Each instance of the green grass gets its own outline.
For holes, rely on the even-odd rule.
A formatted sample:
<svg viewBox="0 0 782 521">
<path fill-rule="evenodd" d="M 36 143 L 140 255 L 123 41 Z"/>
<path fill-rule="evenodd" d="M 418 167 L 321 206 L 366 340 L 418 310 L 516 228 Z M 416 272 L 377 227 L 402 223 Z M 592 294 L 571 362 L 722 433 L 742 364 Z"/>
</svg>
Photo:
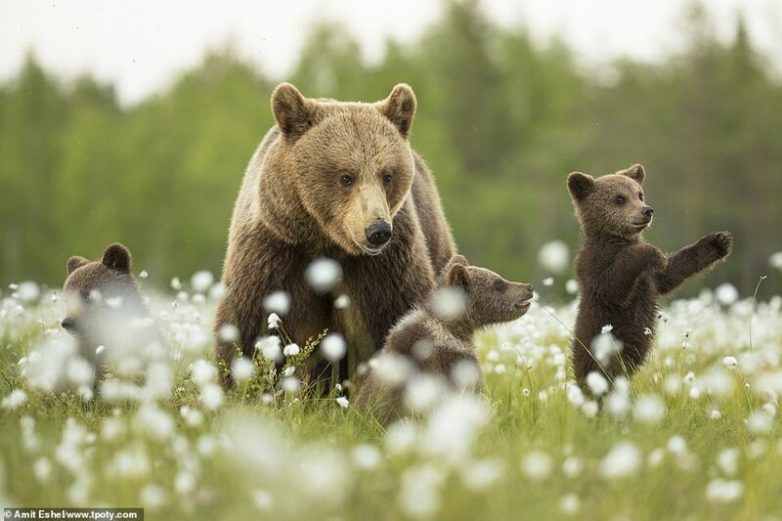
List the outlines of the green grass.
<svg viewBox="0 0 782 521">
<path fill-rule="evenodd" d="M 661 420 L 646 424 L 631 413 L 617 417 L 604 411 L 591 418 L 568 400 L 562 369 L 568 343 L 567 331 L 555 318 L 537 308 L 519 322 L 478 335 L 485 382 L 485 408 L 491 412 L 486 423 L 476 426 L 477 438 L 460 454 L 436 451 L 459 435 L 459 428 L 434 436 L 435 450 L 427 450 L 427 430 L 436 420 L 421 420 L 408 450 L 392 450 L 383 427 L 351 406 L 343 410 L 333 398 L 287 397 L 269 406 L 241 387 L 229 393 L 217 411 L 205 411 L 187 368 L 195 358 L 211 358 L 208 342 L 189 351 L 172 341 L 181 358 L 173 362 L 174 390 L 151 411 L 164 412 L 162 421 L 143 419 L 150 409 L 137 403 L 84 402 L 73 392 L 51 393 L 29 388 L 18 361 L 38 347 L 46 329 L 55 329 L 60 304 L 31 305 L 20 315 L 6 315 L 0 323 L 0 399 L 23 388 L 28 399 L 16 408 L 0 408 L 0 503 L 21 506 L 90 506 L 145 507 L 147 519 L 414 519 L 416 507 L 434 506 L 427 517 L 442 519 L 574 519 L 639 520 L 684 519 L 735 520 L 782 519 L 782 443 L 776 397 L 758 388 L 762 374 L 777 379 L 782 355 L 782 313 L 778 302 L 759 306 L 753 322 L 753 349 L 749 349 L 748 331 L 751 303 L 739 302 L 726 310 L 704 299 L 671 304 L 659 332 L 655 355 L 632 382 L 630 399 L 653 394 L 664 401 L 665 413 Z M 155 299 L 156 317 L 168 334 L 176 323 L 189 323 L 208 331 L 213 304 L 186 304 L 173 311 L 166 301 Z M 622 477 L 606 477 L 601 469 L 606 455 L 621 442 L 630 442 L 639 450 L 641 461 Z M 741 497 L 721 502 L 706 495 L 717 479 L 740 482 Z M 535 450 L 547 455 L 552 467 L 543 478 L 529 477 L 522 461 Z M 725 394 L 709 394 L 709 374 L 714 371 L 733 385 Z M 356 464 L 355 446 L 375 446 L 364 451 L 380 456 L 376 466 Z M 190 427 L 179 411 L 183 405 L 203 412 L 203 423 Z M 22 418 L 33 418 L 37 446 L 26 446 Z M 71 449 L 63 441 L 67 423 L 84 427 Z M 738 449 L 736 472 L 723 463 L 726 449 Z M 564 324 L 572 323 L 572 305 L 552 311 Z M 37 477 L 33 467 L 45 459 L 51 467 L 48 479 Z M 770 420 L 762 428 L 749 428 L 747 421 L 753 413 Z M 147 428 L 173 420 L 173 428 L 156 437 Z M 475 486 L 465 476 L 476 478 L 482 469 L 496 476 Z M 740 359 L 737 369 L 723 369 L 722 359 L 729 354 Z M 692 347 L 680 348 L 687 329 Z M 107 435 L 107 424 L 120 427 L 114 436 Z M 563 510 L 563 498 L 573 506 L 576 511 Z M 683 380 L 690 370 L 696 377 L 692 383 Z M 701 390 L 698 397 L 690 396 L 693 385 Z M 684 440 L 685 450 L 677 449 L 678 437 Z M 721 419 L 711 419 L 713 409 L 719 410 Z M 676 391 L 667 380 L 681 383 Z"/>
</svg>

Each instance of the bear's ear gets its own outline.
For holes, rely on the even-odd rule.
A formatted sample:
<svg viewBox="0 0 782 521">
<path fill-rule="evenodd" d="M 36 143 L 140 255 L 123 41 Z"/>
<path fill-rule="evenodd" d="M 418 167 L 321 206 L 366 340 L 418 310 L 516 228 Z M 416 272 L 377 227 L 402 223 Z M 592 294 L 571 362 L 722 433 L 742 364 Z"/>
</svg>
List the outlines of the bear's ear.
<svg viewBox="0 0 782 521">
<path fill-rule="evenodd" d="M 446 272 L 445 281 L 447 285 L 463 288 L 467 288 L 469 285 L 469 279 L 468 266 L 466 259 L 460 255 L 454 255 L 451 259 L 446 267 Z"/>
<path fill-rule="evenodd" d="M 568 176 L 567 183 L 570 194 L 576 201 L 580 201 L 587 197 L 594 189 L 594 180 L 591 176 L 578 172 L 573 172 Z"/>
<path fill-rule="evenodd" d="M 616 173 L 629 177 L 634 180 L 639 184 L 642 185 L 644 181 L 645 177 L 645 171 L 644 167 L 640 164 L 635 164 L 630 167 L 624 170 Z"/>
<path fill-rule="evenodd" d="M 283 135 L 289 138 L 297 139 L 307 131 L 312 125 L 312 103 L 303 96 L 296 87 L 288 83 L 282 83 L 275 88 L 271 98 L 272 111 L 278 126 Z"/>
<path fill-rule="evenodd" d="M 66 266 L 67 266 L 67 274 L 69 275 L 79 268 L 85 265 L 91 261 L 83 257 L 79 256 L 73 256 L 68 259 Z"/>
<path fill-rule="evenodd" d="M 119 243 L 113 243 L 106 248 L 103 255 L 102 264 L 108 268 L 124 273 L 129 273 L 131 268 L 131 256 L 129 250 L 123 245 Z"/>
<path fill-rule="evenodd" d="M 406 84 L 397 84 L 386 99 L 377 104 L 378 110 L 392 122 L 397 128 L 403 137 L 407 138 L 412 125 L 417 103 L 415 95 L 411 87 Z"/>
</svg>

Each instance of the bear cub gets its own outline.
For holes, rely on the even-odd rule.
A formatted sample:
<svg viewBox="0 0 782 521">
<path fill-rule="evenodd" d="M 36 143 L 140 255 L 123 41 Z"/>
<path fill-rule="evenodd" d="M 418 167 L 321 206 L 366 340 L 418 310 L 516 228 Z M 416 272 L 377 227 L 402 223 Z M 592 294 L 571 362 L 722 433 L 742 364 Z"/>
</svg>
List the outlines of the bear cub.
<svg viewBox="0 0 782 521">
<path fill-rule="evenodd" d="M 62 326 L 77 339 L 81 356 L 91 363 L 95 371 L 95 384 L 99 381 L 109 365 L 120 374 L 135 374 L 144 369 L 147 362 L 164 358 L 163 345 L 159 333 L 147 309 L 137 283 L 131 272 L 131 254 L 126 247 L 118 243 L 113 243 L 106 248 L 101 259 L 92 261 L 80 256 L 71 256 L 67 262 L 67 276 L 63 288 L 67 305 L 67 315 L 62 321 Z"/>
<path fill-rule="evenodd" d="M 656 323 L 658 296 L 668 294 L 690 277 L 709 268 L 729 255 L 733 241 L 732 234 L 724 231 L 706 235 L 696 242 L 668 255 L 644 241 L 641 234 L 652 222 L 654 210 L 645 203 L 643 187 L 645 169 L 637 163 L 625 170 L 595 178 L 575 171 L 568 176 L 567 184 L 581 229 L 583 244 L 575 259 L 575 271 L 580 290 L 580 301 L 571 351 L 577 381 L 583 390 L 590 392 L 584 381 L 591 372 L 599 372 L 611 382 L 619 375 L 632 376 L 644 362 L 651 348 Z M 598 338 L 606 327 L 619 342 L 601 342 Z"/>
<path fill-rule="evenodd" d="M 470 265 L 463 255 L 454 255 L 444 269 L 437 288 L 423 305 L 408 312 L 389 332 L 382 350 L 369 364 L 369 369 L 356 400 L 358 406 L 372 412 L 383 424 L 407 412 L 416 412 L 426 406 L 414 394 L 431 395 L 419 389 L 461 389 L 480 390 L 481 382 L 473 337 L 476 330 L 494 324 L 511 321 L 522 317 L 530 307 L 534 288 L 529 284 L 507 281 L 492 271 Z"/>
</svg>

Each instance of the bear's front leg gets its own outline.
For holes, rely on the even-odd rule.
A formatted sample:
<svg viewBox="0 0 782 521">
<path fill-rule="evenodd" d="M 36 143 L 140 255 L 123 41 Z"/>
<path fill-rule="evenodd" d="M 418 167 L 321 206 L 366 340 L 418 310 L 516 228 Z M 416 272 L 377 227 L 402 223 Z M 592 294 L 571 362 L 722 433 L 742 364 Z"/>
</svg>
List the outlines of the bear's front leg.
<svg viewBox="0 0 782 521">
<path fill-rule="evenodd" d="M 667 260 L 660 250 L 649 244 L 637 244 L 626 248 L 619 253 L 610 267 L 604 275 L 600 293 L 607 302 L 615 305 L 625 303 L 632 295 L 639 279 L 644 273 L 661 270 L 665 268 Z"/>
<path fill-rule="evenodd" d="M 688 278 L 710 267 L 718 261 L 728 256 L 732 250 L 733 237 L 730 232 L 723 231 L 706 235 L 696 242 L 679 250 L 670 256 L 666 269 L 659 272 L 654 276 L 658 293 L 665 294 L 674 290 Z"/>
</svg>

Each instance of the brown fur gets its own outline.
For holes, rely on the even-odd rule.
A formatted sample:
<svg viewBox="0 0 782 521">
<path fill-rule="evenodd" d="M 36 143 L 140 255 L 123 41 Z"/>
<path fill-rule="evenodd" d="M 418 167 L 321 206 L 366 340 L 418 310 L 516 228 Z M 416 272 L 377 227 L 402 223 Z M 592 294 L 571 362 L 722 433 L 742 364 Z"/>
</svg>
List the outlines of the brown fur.
<svg viewBox="0 0 782 521">
<path fill-rule="evenodd" d="M 455 255 L 447 266 L 440 281 L 440 285 L 458 288 L 465 297 L 464 313 L 456 320 L 446 321 L 434 314 L 430 300 L 427 305 L 418 307 L 406 314 L 391 331 L 379 356 L 403 356 L 418 371 L 441 378 L 453 387 L 459 384 L 453 377 L 453 369 L 458 363 L 467 362 L 473 364 L 478 372 L 473 335 L 476 330 L 489 325 L 514 320 L 524 315 L 529 308 L 529 301 L 533 296 L 533 287 L 528 284 L 511 282 L 484 268 L 470 266 L 462 255 Z M 359 407 L 369 410 L 385 423 L 402 413 L 402 388 L 389 386 L 374 374 L 371 368 L 360 387 L 356 402 Z"/>
<path fill-rule="evenodd" d="M 668 256 L 643 240 L 641 233 L 651 222 L 650 208 L 644 203 L 642 186 L 646 173 L 641 165 L 634 165 L 626 170 L 596 178 L 578 172 L 568 175 L 568 186 L 581 227 L 584 243 L 576 258 L 575 269 L 581 296 L 572 351 L 576 379 L 582 386 L 587 375 L 594 371 L 602 372 L 610 380 L 623 373 L 630 376 L 644 363 L 652 344 L 656 321 L 658 296 L 669 293 L 690 277 L 709 268 L 729 254 L 732 246 L 732 235 L 728 232 L 712 233 Z M 610 324 L 613 328 L 611 332 L 624 346 L 618 358 L 603 364 L 599 364 L 591 350 L 592 341 L 601 333 L 602 327 Z"/>
<path fill-rule="evenodd" d="M 140 355 L 148 347 L 145 343 L 156 342 L 156 349 L 160 347 L 160 339 L 154 326 L 130 326 L 131 319 L 149 317 L 136 281 L 131 272 L 131 254 L 123 244 L 113 243 L 106 248 L 101 259 L 93 261 L 77 256 L 70 257 L 67 262 L 67 277 L 64 284 L 64 291 L 68 305 L 67 315 L 61 325 L 78 339 L 81 354 L 95 366 L 97 381 L 105 368 L 104 355 L 96 355 L 96 347 L 101 346 L 115 347 L 118 337 L 124 343 L 134 343 Z"/>
<path fill-rule="evenodd" d="M 412 90 L 406 85 L 396 85 L 387 99 L 377 103 L 348 103 L 304 98 L 291 84 L 280 84 L 272 95 L 272 108 L 277 124 L 260 143 L 245 173 L 232 218 L 223 275 L 227 291 L 217 309 L 216 330 L 225 324 L 236 324 L 240 333 L 239 347 L 244 356 L 253 356 L 255 339 L 268 333 L 262 303 L 264 296 L 281 289 L 289 294 L 291 306 L 283 325 L 293 340 L 301 344 L 324 329 L 344 334 L 358 362 L 367 360 L 380 345 L 394 321 L 429 294 L 436 276 L 453 253 L 454 246 L 431 174 L 407 142 L 417 104 Z M 348 295 L 353 305 L 343 312 L 333 308 L 334 295 L 318 295 L 308 287 L 302 274 L 313 260 L 324 255 L 341 263 L 343 275 L 341 291 Z M 382 248 L 374 247 L 366 238 L 370 225 L 391 225 L 391 238 Z M 229 368 L 235 344 L 218 341 L 217 355 Z"/>
</svg>

